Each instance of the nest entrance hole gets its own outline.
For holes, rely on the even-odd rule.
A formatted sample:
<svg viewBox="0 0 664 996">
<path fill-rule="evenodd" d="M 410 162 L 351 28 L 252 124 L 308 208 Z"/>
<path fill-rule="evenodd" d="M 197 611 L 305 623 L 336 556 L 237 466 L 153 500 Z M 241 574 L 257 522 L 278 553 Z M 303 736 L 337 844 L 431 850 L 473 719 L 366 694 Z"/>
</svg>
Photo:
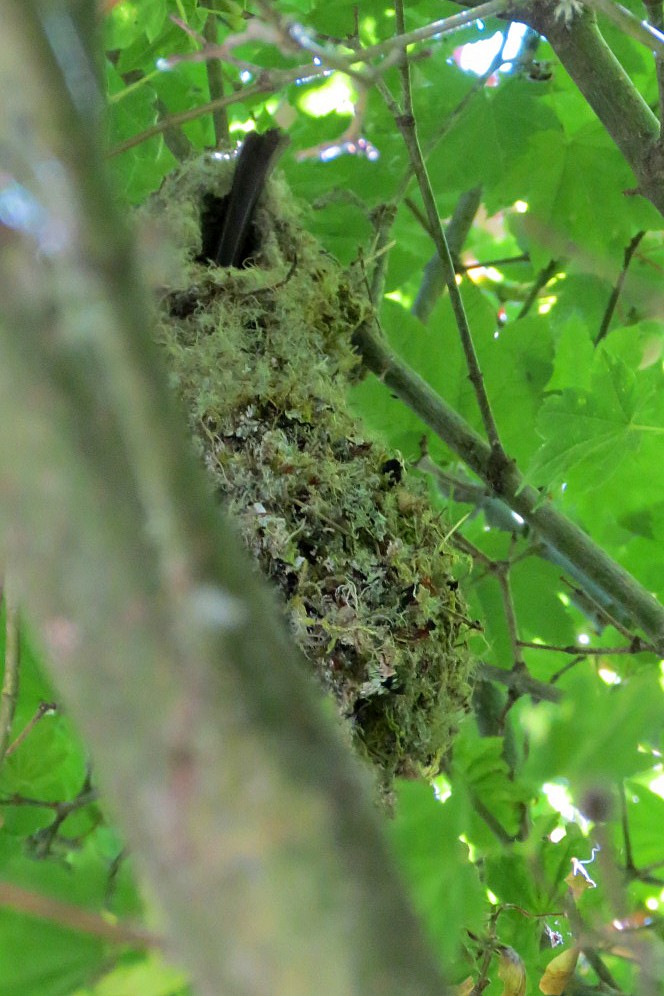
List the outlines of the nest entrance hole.
<svg viewBox="0 0 664 996">
<path fill-rule="evenodd" d="M 195 261 L 209 265 L 217 265 L 217 258 L 227 212 L 230 195 L 220 197 L 214 194 L 208 193 L 204 195 L 201 210 L 201 223 L 202 251 Z M 240 253 L 240 267 L 246 267 L 250 261 L 254 262 L 261 249 L 262 243 L 262 237 L 253 219 L 248 225 L 241 242 Z"/>
</svg>

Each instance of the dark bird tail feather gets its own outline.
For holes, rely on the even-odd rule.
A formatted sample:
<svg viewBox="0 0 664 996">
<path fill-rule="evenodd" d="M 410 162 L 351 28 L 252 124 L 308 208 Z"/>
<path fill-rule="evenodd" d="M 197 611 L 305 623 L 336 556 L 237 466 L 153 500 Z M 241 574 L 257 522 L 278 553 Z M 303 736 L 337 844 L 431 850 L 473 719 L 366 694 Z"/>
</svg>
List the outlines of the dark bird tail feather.
<svg viewBox="0 0 664 996">
<path fill-rule="evenodd" d="M 288 142 L 287 137 L 276 128 L 262 133 L 250 132 L 245 139 L 239 154 L 227 203 L 222 232 L 215 257 L 216 264 L 223 267 L 241 267 L 247 257 L 247 247 L 250 243 L 250 230 L 256 205 L 271 171 Z"/>
</svg>

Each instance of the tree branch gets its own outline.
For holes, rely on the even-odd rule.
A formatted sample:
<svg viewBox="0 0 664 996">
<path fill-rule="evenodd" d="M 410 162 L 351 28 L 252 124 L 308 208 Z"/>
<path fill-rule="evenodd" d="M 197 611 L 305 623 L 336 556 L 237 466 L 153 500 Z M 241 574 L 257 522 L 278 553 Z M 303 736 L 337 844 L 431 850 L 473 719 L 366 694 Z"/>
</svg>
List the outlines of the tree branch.
<svg viewBox="0 0 664 996">
<path fill-rule="evenodd" d="M 520 19 L 547 38 L 567 71 L 618 147 L 637 178 L 639 193 L 648 198 L 660 212 L 664 214 L 664 156 L 659 144 L 659 123 L 604 39 L 599 29 L 594 11 L 587 10 L 574 17 L 573 23 L 569 28 L 563 20 L 555 16 L 555 5 L 542 0 L 538 1 L 520 15 Z"/>
<path fill-rule="evenodd" d="M 533 488 L 526 485 L 516 466 L 509 464 L 497 481 L 490 447 L 425 381 L 391 351 L 385 342 L 364 325 L 355 333 L 354 342 L 366 365 L 444 441 L 485 483 L 532 527 L 547 544 L 595 583 L 633 619 L 647 634 L 660 653 L 664 652 L 664 609 L 654 597 L 626 571 L 610 558 L 577 526 L 560 513 Z"/>
</svg>

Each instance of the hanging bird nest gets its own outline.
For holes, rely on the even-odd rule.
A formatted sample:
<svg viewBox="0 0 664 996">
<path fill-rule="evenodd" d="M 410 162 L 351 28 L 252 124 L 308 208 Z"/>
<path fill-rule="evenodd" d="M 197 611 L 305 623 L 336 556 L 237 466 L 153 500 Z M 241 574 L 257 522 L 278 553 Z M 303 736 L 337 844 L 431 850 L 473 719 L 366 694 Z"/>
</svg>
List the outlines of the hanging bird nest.
<svg viewBox="0 0 664 996">
<path fill-rule="evenodd" d="M 466 610 L 453 575 L 453 559 L 446 541 L 446 525 L 430 503 L 424 483 L 407 475 L 398 454 L 390 451 L 351 414 L 346 400 L 348 381 L 360 363 L 350 344 L 353 330 L 370 317 L 370 305 L 351 277 L 302 229 L 290 191 L 279 178 L 270 181 L 259 202 L 247 248 L 251 266 L 224 269 L 211 262 L 222 225 L 234 163 L 206 155 L 172 174 L 144 209 L 149 217 L 165 222 L 179 253 L 178 275 L 161 294 L 158 334 L 167 354 L 173 381 L 189 412 L 192 430 L 219 497 L 232 511 L 261 570 L 281 591 L 292 633 L 322 686 L 330 692 L 359 752 L 372 762 L 386 791 L 395 776 L 418 777 L 436 775 L 469 699 L 471 666 L 466 647 Z"/>
</svg>

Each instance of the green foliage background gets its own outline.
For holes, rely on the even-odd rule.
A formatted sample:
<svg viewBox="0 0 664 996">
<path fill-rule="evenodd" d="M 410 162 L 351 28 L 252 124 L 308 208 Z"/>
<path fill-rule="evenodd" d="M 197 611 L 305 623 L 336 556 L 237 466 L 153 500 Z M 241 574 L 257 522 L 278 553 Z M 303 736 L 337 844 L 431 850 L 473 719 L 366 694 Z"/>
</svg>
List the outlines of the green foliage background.
<svg viewBox="0 0 664 996">
<path fill-rule="evenodd" d="M 628 620 L 583 611 L 562 568 L 543 556 L 537 536 L 498 529 L 479 506 L 446 500 L 431 481 L 431 493 L 468 545 L 463 589 L 480 627 L 474 649 L 481 663 L 510 672 L 519 656 L 506 616 L 506 577 L 520 640 L 532 645 L 522 651 L 529 676 L 562 692 L 560 702 L 508 694 L 494 681 L 462 728 L 447 769 L 435 787 L 404 782 L 388 832 L 422 920 L 448 978 L 459 985 L 466 979 L 488 994 L 535 992 L 554 951 L 550 937 L 588 948 L 568 992 L 597 984 L 601 991 L 656 992 L 664 961 L 659 910 L 664 899 L 660 744 L 663 707 L 660 660 L 654 652 L 625 653 L 636 634 Z M 428 42 L 411 62 L 415 118 L 440 216 L 448 219 L 462 194 L 481 184 L 483 207 L 461 253 L 461 263 L 515 258 L 459 284 L 502 443 L 532 484 L 661 599 L 664 509 L 661 216 L 646 199 L 635 195 L 632 171 L 544 39 L 536 52 L 546 78 L 535 80 L 515 64 L 485 87 L 455 63 L 455 50 L 506 27 L 498 20 Z M 397 199 L 380 323 L 392 347 L 480 433 L 482 426 L 448 295 L 441 296 L 425 326 L 409 312 L 434 247 L 403 193 L 420 205 L 402 138 L 377 88 L 370 89 L 360 131 L 381 154 L 378 159 L 347 155 L 325 162 L 292 154 L 337 140 L 351 123 L 348 112 L 313 112 L 310 95 L 331 85 L 321 79 L 244 99 L 242 90 L 227 110 L 233 141 L 248 128 L 287 123 L 292 146 L 282 165 L 307 227 L 344 264 L 371 253 L 372 213 L 380 204 Z M 65 716 L 44 715 L 0 771 L 0 876 L 4 882 L 96 912 L 111 924 L 152 915 L 139 897 L 128 859 L 108 813 L 89 795 L 86 752 Z M 138 205 L 176 164 L 173 135 L 163 130 L 115 155 L 119 145 L 150 130 L 157 120 L 201 107 L 211 96 L 207 64 L 184 59 L 167 72 L 158 71 L 155 60 L 201 47 L 169 15 L 201 33 L 210 11 L 193 0 L 123 0 L 101 16 L 108 102 L 107 140 L 119 198 Z M 146 948 L 29 915 L 8 903 L 0 908 L 1 996 L 73 994 L 171 996 L 188 991 L 186 979 Z M 459 459 L 373 376 L 353 388 L 354 407 L 410 461 L 418 460 L 424 434 L 431 457 L 447 472 L 463 475 Z M 366 46 L 392 37 L 395 11 L 380 0 L 330 4 L 283 0 L 277 11 L 330 39 L 348 39 L 356 28 Z M 655 64 L 645 47 L 604 23 L 605 35 L 645 101 L 657 105 Z M 55 693 L 46 685 L 29 636 L 24 636 L 16 735 Z M 274 73 L 308 62 L 256 40 L 239 49 L 243 58 Z M 194 153 L 216 144 L 212 116 L 203 112 L 182 125 L 178 141 Z M 406 6 L 408 31 L 458 11 L 456 5 L 428 0 Z M 606 335 L 596 340 L 631 239 L 643 232 Z M 244 11 L 232 0 L 217 4 L 219 40 L 242 27 Z M 505 945 L 516 952 L 528 980 L 513 990 L 498 972 Z M 588 861 L 585 867 L 596 886 L 571 899 L 566 880 L 574 861 Z M 553 276 L 523 316 L 527 294 L 553 260 Z M 649 920 L 649 928 L 620 934 L 610 924 L 629 917 L 634 928 Z M 236 68 L 225 66 L 226 94 L 239 82 Z M 400 75 L 393 67 L 383 81 L 397 95 Z M 77 799 L 69 814 L 54 827 L 61 805 Z M 551 784 L 566 792 L 566 806 L 559 806 Z"/>
</svg>

